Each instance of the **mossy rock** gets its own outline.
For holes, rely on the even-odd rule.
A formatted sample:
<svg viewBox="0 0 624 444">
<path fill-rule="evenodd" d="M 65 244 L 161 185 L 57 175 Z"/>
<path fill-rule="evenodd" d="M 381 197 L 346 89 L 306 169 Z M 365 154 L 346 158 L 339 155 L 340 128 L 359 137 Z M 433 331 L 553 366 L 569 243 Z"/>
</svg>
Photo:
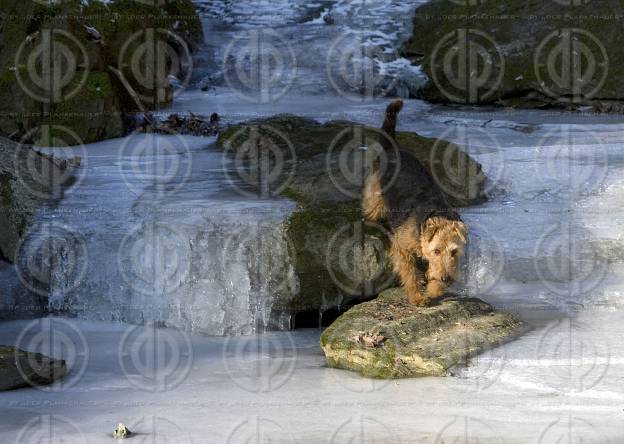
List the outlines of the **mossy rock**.
<svg viewBox="0 0 624 444">
<path fill-rule="evenodd" d="M 456 2 L 445 0 L 433 0 L 416 9 L 412 38 L 404 45 L 404 52 L 409 58 L 422 60 L 423 71 L 432 79 L 421 91 L 421 97 L 433 102 L 494 103 L 516 107 L 576 106 L 602 100 L 624 100 L 624 47 L 618 43 L 621 32 L 621 16 L 624 4 L 621 0 L 593 1 L 590 5 L 567 6 L 555 1 L 529 0 L 491 0 L 480 2 Z M 484 47 L 492 54 L 499 53 L 504 62 L 504 70 L 496 55 L 492 67 L 492 75 L 483 80 L 481 87 L 470 94 L 455 87 L 449 76 L 443 74 L 445 55 L 450 54 L 445 49 L 453 39 L 462 38 L 457 32 L 463 29 L 470 29 L 465 38 L 478 48 Z M 561 71 L 563 60 L 558 50 L 582 52 L 580 78 L 588 74 L 587 79 L 579 79 L 579 73 Z M 483 64 L 466 70 L 475 76 L 482 72 Z M 586 58 L 585 48 L 591 52 L 590 58 Z M 551 63 L 553 73 L 546 72 Z M 568 35 L 565 30 L 575 30 Z M 462 67 L 452 66 L 455 71 Z M 536 69 L 536 57 L 539 61 Z"/>
<path fill-rule="evenodd" d="M 12 346 L 0 345 L 0 391 L 11 390 L 24 387 L 43 385 L 48 385 L 61 378 L 66 374 L 67 368 L 64 360 L 50 358 L 42 354 L 25 351 Z"/>
<path fill-rule="evenodd" d="M 62 197 L 65 188 L 76 182 L 74 167 L 67 162 L 38 152 L 27 145 L 21 145 L 0 136 L 0 267 L 5 262 L 14 263 L 21 241 L 26 237 L 36 212 L 46 205 L 52 205 Z M 32 291 L 26 286 L 18 285 L 12 288 L 7 285 L 0 296 L 0 319 L 10 319 L 40 316 L 47 312 L 47 298 Z"/>
<path fill-rule="evenodd" d="M 52 127 L 51 136 L 55 137 L 54 128 L 59 127 L 71 129 L 82 143 L 88 143 L 124 135 L 126 131 L 126 123 L 121 110 L 121 103 L 110 77 L 107 73 L 99 71 L 92 71 L 88 75 L 84 84 L 77 95 L 54 106 L 48 116 L 44 116 L 42 124 Z M 49 145 L 59 145 L 53 139 Z M 58 133 L 58 137 L 62 140 L 64 135 Z M 71 141 L 64 141 L 69 144 Z"/>
<path fill-rule="evenodd" d="M 116 76 L 108 67 L 112 66 L 121 70 L 132 87 L 140 93 L 141 86 L 128 67 L 130 60 L 118 60 L 128 42 L 134 42 L 137 35 L 149 29 L 163 30 L 154 34 L 181 54 L 185 45 L 191 52 L 203 42 L 201 22 L 190 0 L 171 0 L 154 5 L 133 0 L 117 0 L 105 3 L 95 0 L 88 2 L 73 0 L 52 3 L 47 5 L 36 2 L 17 2 L 1 0 L 3 14 L 0 19 L 0 87 L 0 134 L 18 140 L 31 130 L 43 125 L 61 125 L 76 134 L 80 142 L 86 143 L 123 136 L 133 124 L 133 113 L 140 111 L 132 98 Z M 18 58 L 19 49 L 25 54 L 30 54 L 42 40 L 42 34 L 53 33 L 70 53 L 77 65 L 75 74 L 69 83 L 63 86 L 61 96 L 49 103 L 43 99 L 49 95 L 28 74 L 23 56 Z M 150 100 L 145 99 L 143 105 L 148 109 L 158 109 L 172 105 L 173 87 L 165 85 L 161 94 Z M 100 34 L 103 40 L 95 41 L 89 37 L 86 27 L 94 27 Z M 23 79 L 23 88 L 17 79 Z M 176 39 L 166 32 L 176 34 Z M 34 40 L 25 44 L 27 38 Z"/>
<path fill-rule="evenodd" d="M 314 120 L 286 114 L 270 118 L 254 120 L 227 128 L 221 132 L 217 142 L 218 146 L 235 154 L 251 140 L 254 132 L 268 137 L 283 158 L 284 166 L 282 176 L 273 180 L 280 185 L 278 192 L 283 193 L 286 189 L 292 195 L 299 196 L 297 200 L 308 205 L 313 205 L 325 202 L 346 202 L 359 201 L 363 181 L 368 173 L 366 165 L 350 174 L 341 171 L 341 155 L 363 144 L 370 147 L 378 143 L 380 130 L 352 122 L 342 121 L 332 121 L 322 124 Z M 400 148 L 413 154 L 429 172 L 451 205 L 459 207 L 482 203 L 486 200 L 483 190 L 487 179 L 480 164 L 454 144 L 440 139 L 427 138 L 411 132 L 397 132 L 397 140 Z M 342 162 L 342 167 L 349 167 L 348 163 Z"/>
<path fill-rule="evenodd" d="M 40 154 L 27 146 L 19 146 L 10 140 L 0 137 L 0 228 L 0 256 L 11 263 L 14 259 L 17 247 L 21 238 L 27 231 L 33 216 L 40 207 L 61 197 L 63 186 L 69 185 L 73 179 L 73 175 L 60 167 L 52 158 Z M 45 171 L 49 173 L 50 182 L 41 180 L 33 175 L 36 171 Z"/>
<path fill-rule="evenodd" d="M 279 115 L 271 118 L 255 120 L 227 128 L 220 133 L 217 144 L 233 157 L 245 157 L 261 134 L 271 140 L 272 148 L 279 155 L 269 154 L 270 161 L 281 160 L 280 174 L 270 178 L 273 193 L 294 200 L 299 208 L 282 224 L 299 284 L 297 293 L 275 291 L 273 311 L 287 314 L 338 307 L 353 300 L 368 299 L 396 282 L 386 255 L 390 233 L 382 225 L 363 223 L 360 205 L 361 185 L 368 171 L 366 165 L 349 175 L 340 170 L 353 159 L 343 153 L 364 144 L 370 147 L 376 144 L 379 136 L 378 130 L 351 122 L 335 121 L 322 124 L 314 120 L 291 115 Z M 400 132 L 397 136 L 401 148 L 412 152 L 438 180 L 440 187 L 453 205 L 462 206 L 483 202 L 485 198 L 482 192 L 486 179 L 480 165 L 455 145 L 407 132 Z M 444 165 L 449 158 L 454 159 L 473 173 L 464 187 Z M 256 167 L 250 159 L 250 171 Z M 260 188 L 257 183 L 251 183 L 250 187 Z M 357 145 L 350 145 L 350 140 L 357 140 Z"/>
<path fill-rule="evenodd" d="M 484 301 L 474 298 L 448 297 L 429 307 L 418 307 L 411 305 L 402 289 L 395 288 L 384 291 L 374 300 L 356 305 L 341 316 L 322 333 L 320 342 L 329 366 L 357 371 L 367 377 L 384 379 L 421 376 L 445 376 L 454 367 L 466 365 L 473 356 L 497 346 L 515 337 L 525 329 L 523 323 L 513 315 L 496 311 Z"/>
</svg>

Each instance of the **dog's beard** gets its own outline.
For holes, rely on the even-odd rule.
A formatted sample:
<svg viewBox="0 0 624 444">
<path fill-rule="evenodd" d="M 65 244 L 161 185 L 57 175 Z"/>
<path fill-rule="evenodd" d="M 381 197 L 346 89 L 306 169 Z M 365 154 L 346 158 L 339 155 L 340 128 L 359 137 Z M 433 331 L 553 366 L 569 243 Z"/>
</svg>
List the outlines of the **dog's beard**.
<svg viewBox="0 0 624 444">
<path fill-rule="evenodd" d="M 436 298 L 442 296 L 445 292 L 448 287 L 448 285 L 438 280 L 430 280 L 427 284 L 427 292 L 429 296 Z"/>
</svg>

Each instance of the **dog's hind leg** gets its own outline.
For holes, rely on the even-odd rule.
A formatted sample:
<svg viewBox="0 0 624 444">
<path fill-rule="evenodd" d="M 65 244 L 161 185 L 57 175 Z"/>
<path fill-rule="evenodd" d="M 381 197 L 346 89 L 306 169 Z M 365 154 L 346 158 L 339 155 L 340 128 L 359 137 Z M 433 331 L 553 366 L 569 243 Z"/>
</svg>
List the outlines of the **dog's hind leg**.
<svg viewBox="0 0 624 444">
<path fill-rule="evenodd" d="M 387 217 L 388 209 L 382 193 L 382 188 L 379 173 L 376 171 L 370 174 L 366 179 L 363 192 L 362 201 L 362 212 L 365 219 L 372 222 L 378 222 Z"/>
<path fill-rule="evenodd" d="M 418 233 L 418 224 L 414 218 L 410 218 L 402 225 L 395 230 L 391 240 L 390 255 L 394 270 L 398 275 L 405 290 L 409 300 L 412 304 L 422 306 L 427 305 L 428 301 L 425 288 L 425 277 L 423 272 L 417 268 L 416 262 L 420 254 L 420 249 Z"/>
</svg>

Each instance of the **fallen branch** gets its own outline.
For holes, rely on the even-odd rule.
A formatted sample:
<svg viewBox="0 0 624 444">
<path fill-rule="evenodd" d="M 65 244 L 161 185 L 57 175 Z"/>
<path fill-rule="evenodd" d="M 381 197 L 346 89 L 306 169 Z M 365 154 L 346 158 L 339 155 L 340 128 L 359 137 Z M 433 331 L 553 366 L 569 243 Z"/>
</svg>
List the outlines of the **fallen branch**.
<svg viewBox="0 0 624 444">
<path fill-rule="evenodd" d="M 143 113 L 145 120 L 147 120 L 150 125 L 156 125 L 152 114 L 144 105 L 141 101 L 139 96 L 126 79 L 121 71 L 109 65 L 108 67 L 110 71 L 114 73 L 120 81 L 130 96 L 134 101 L 141 112 Z"/>
</svg>

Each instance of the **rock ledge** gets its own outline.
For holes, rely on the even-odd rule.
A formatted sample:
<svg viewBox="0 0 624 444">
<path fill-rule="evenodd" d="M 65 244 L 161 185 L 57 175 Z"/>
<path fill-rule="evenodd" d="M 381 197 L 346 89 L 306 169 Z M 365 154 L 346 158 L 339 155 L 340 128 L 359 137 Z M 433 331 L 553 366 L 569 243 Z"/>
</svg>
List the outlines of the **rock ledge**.
<svg viewBox="0 0 624 444">
<path fill-rule="evenodd" d="M 63 377 L 67 370 L 65 360 L 53 359 L 41 354 L 24 351 L 11 346 L 6 346 L 0 345 L 0 391 L 13 389 L 35 385 L 44 385 L 49 384 Z"/>
<path fill-rule="evenodd" d="M 450 368 L 466 363 L 470 357 L 501 344 L 524 331 L 523 323 L 512 314 L 495 311 L 492 306 L 477 298 L 447 297 L 432 307 L 413 307 L 407 300 L 402 289 L 394 288 L 383 292 L 375 300 L 357 305 L 341 316 L 323 332 L 320 342 L 330 366 L 358 371 L 365 376 L 377 378 L 396 378 L 418 376 L 444 376 Z"/>
</svg>

